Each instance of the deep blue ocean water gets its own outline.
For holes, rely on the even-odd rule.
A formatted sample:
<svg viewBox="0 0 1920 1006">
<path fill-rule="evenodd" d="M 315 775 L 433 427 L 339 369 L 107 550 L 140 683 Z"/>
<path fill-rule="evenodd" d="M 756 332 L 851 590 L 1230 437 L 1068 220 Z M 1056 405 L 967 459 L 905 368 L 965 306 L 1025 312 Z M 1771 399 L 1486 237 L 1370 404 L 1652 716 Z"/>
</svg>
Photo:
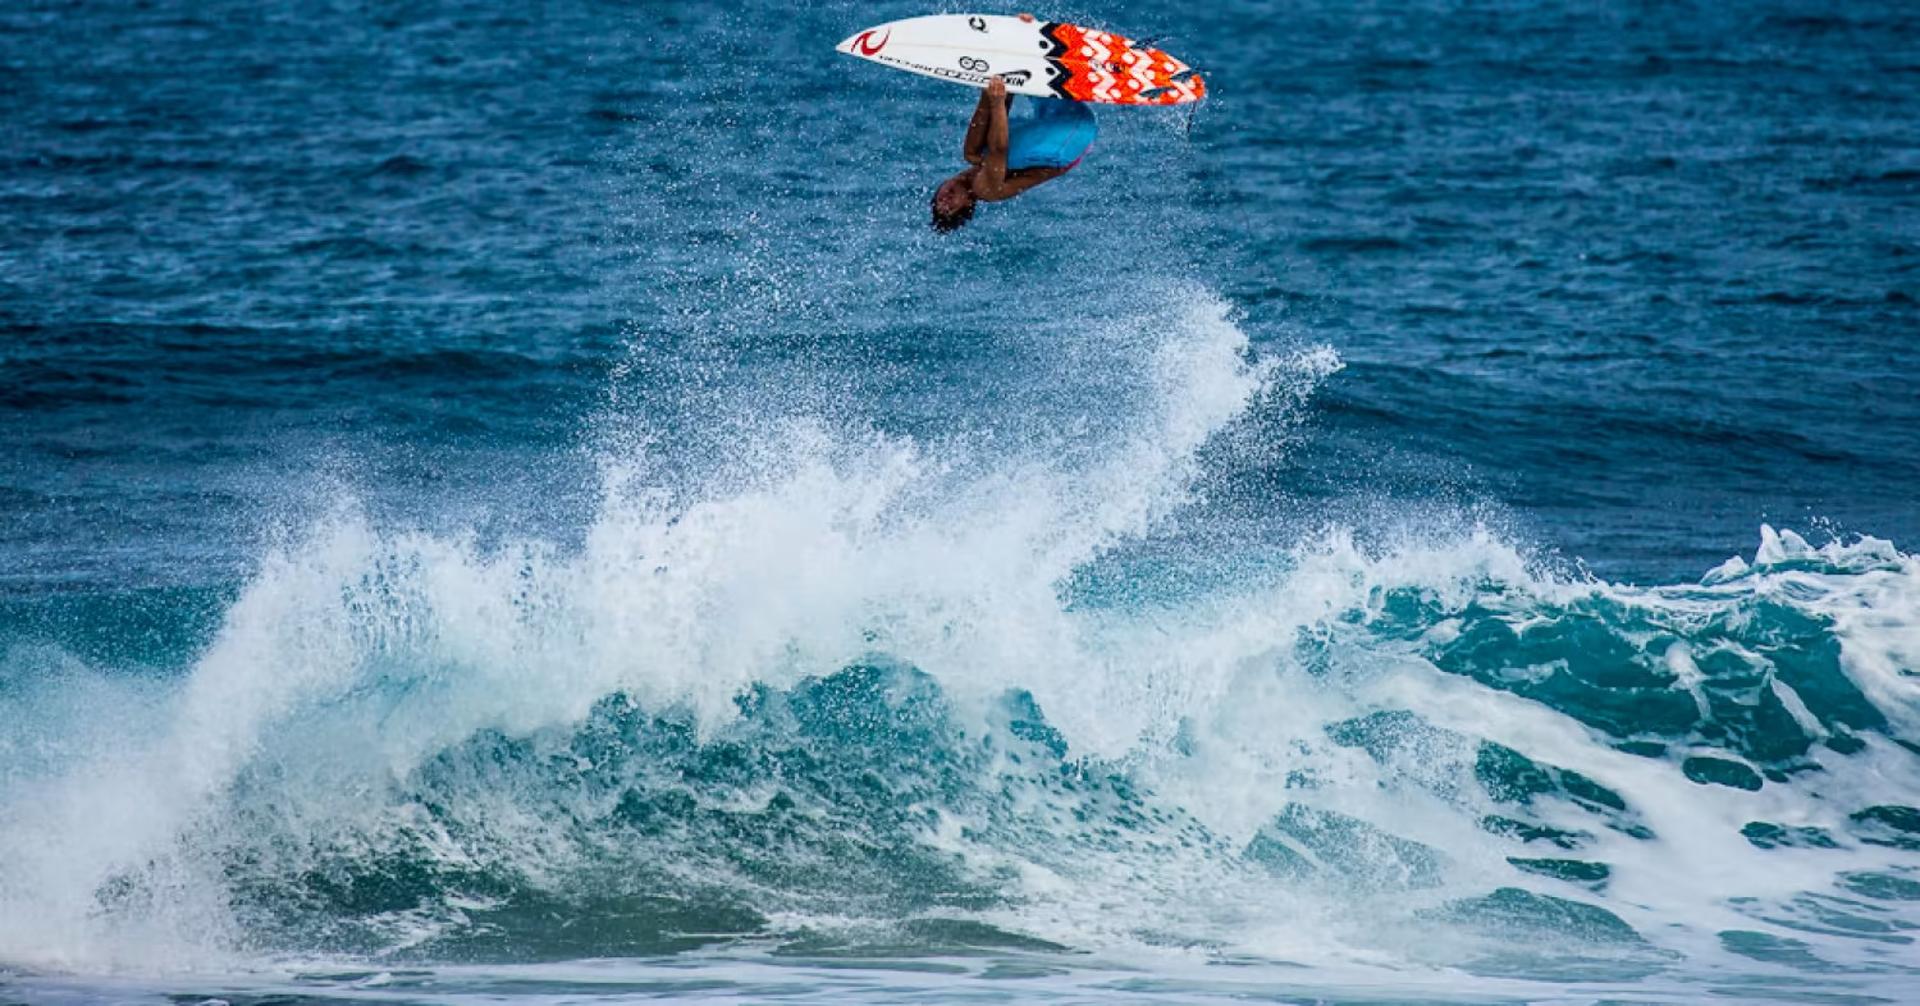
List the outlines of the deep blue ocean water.
<svg viewBox="0 0 1920 1006">
<path fill-rule="evenodd" d="M 1038 13 L 1152 37 L 1207 72 L 1213 97 L 1196 111 L 1101 109 L 1101 140 L 1081 168 L 943 238 L 925 226 L 931 187 L 954 170 L 973 92 L 833 56 L 832 44 L 910 4 L 14 2 L 0 20 L 0 1002 L 772 1001 L 1903 1002 L 1920 993 L 1920 11 L 1906 3 L 1261 3 L 1076 5 Z"/>
</svg>

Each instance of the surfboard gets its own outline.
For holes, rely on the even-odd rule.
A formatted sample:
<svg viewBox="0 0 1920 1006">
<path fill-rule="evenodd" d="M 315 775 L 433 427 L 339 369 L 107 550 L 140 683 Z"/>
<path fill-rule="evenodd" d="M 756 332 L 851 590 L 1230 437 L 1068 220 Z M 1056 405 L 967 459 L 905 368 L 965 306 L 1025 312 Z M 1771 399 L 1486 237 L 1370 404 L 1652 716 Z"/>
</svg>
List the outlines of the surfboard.
<svg viewBox="0 0 1920 1006">
<path fill-rule="evenodd" d="M 1063 22 L 1027 21 L 1004 15 L 945 14 L 898 20 L 863 30 L 835 47 L 840 52 L 897 69 L 982 88 L 992 76 L 1003 77 L 1010 93 L 1119 105 L 1177 105 L 1201 101 L 1206 95 L 1205 81 L 1191 67 L 1162 51 L 1117 34 Z"/>
</svg>

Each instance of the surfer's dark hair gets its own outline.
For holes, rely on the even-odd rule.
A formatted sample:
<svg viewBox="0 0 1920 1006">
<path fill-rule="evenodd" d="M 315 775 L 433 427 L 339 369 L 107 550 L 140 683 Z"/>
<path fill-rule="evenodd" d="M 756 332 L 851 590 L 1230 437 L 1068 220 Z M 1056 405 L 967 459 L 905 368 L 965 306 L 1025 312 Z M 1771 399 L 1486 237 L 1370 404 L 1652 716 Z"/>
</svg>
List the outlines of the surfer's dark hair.
<svg viewBox="0 0 1920 1006">
<path fill-rule="evenodd" d="M 976 203 L 971 199 L 961 208 L 951 212 L 942 212 L 939 203 L 938 192 L 936 192 L 932 205 L 932 227 L 939 233 L 949 233 L 957 230 L 969 222 L 975 213 Z"/>
</svg>

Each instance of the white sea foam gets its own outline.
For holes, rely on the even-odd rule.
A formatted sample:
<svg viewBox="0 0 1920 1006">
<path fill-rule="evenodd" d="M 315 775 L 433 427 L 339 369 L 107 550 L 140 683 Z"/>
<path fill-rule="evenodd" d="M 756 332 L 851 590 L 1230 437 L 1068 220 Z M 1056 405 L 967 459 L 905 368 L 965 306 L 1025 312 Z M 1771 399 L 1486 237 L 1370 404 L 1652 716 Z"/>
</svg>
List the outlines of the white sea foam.
<svg viewBox="0 0 1920 1006">
<path fill-rule="evenodd" d="M 1323 349 L 1284 362 L 1250 363 L 1246 339 L 1217 300 L 1192 291 L 1169 310 L 1118 320 L 1128 352 L 1141 349 L 1146 408 L 1117 445 L 1070 463 L 1018 452 L 995 467 L 966 470 L 910 441 L 873 434 L 841 436 L 805 420 L 781 423 L 721 485 L 689 493 L 653 485 L 631 458 L 609 457 L 602 510 L 577 551 L 529 541 L 482 549 L 472 541 L 376 529 L 349 504 L 261 565 L 188 677 L 146 711 L 154 728 L 105 744 L 9 792 L 10 811 L 0 828 L 0 947 L 5 958 L 58 967 L 112 959 L 141 965 L 182 957 L 184 944 L 229 945 L 220 884 L 193 855 L 193 844 L 248 764 L 269 760 L 289 787 L 272 813 L 291 822 L 353 813 L 426 758 L 484 727 L 519 733 L 580 720 L 599 699 L 621 692 L 650 707 L 690 709 L 709 728 L 730 718 L 742 689 L 831 673 L 875 650 L 918 664 L 964 697 L 1024 686 L 1057 706 L 1082 747 L 1118 753 L 1148 728 L 1152 709 L 1088 711 L 1069 699 L 1086 685 L 1077 620 L 1062 607 L 1056 582 L 1111 543 L 1143 534 L 1180 504 L 1202 442 L 1280 380 L 1308 386 L 1338 365 Z M 137 906 L 101 901 L 117 881 L 138 875 L 147 887 L 176 872 L 174 888 Z M 144 918 L 152 932 L 125 931 Z"/>
<path fill-rule="evenodd" d="M 922 670 L 962 709 L 981 710 L 1010 691 L 1029 693 L 1076 758 L 1127 771 L 1164 810 L 1205 828 L 1205 843 L 1170 834 L 1047 849 L 997 847 L 965 816 L 934 807 L 921 843 L 1020 885 L 980 919 L 1076 947 L 1159 945 L 1361 968 L 1453 963 L 1486 949 L 1473 935 L 1439 936 L 1424 910 L 1518 884 L 1613 911 L 1657 946 L 1718 962 L 1720 930 L 1795 934 L 1759 908 L 1830 890 L 1842 870 L 1903 870 L 1900 852 L 1844 839 L 1853 811 L 1899 800 L 1917 784 L 1911 755 L 1869 732 L 1859 754 L 1813 749 L 1816 772 L 1750 792 L 1688 781 L 1674 762 L 1712 745 L 1676 737 L 1669 757 L 1623 753 L 1619 738 L 1517 692 L 1549 680 L 1556 667 L 1514 656 L 1491 685 L 1439 666 L 1440 654 L 1492 622 L 1525 639 L 1583 620 L 1601 622 L 1700 711 L 1708 710 L 1708 655 L 1738 653 L 1803 731 L 1820 738 L 1820 719 L 1736 631 L 1761 603 L 1782 604 L 1831 629 L 1845 674 L 1903 736 L 1913 736 L 1920 643 L 1920 566 L 1883 542 L 1814 546 L 1768 528 L 1752 563 L 1729 563 L 1695 586 L 1635 590 L 1546 571 L 1498 534 L 1472 526 L 1411 528 L 1370 548 L 1337 527 L 1262 562 L 1267 572 L 1211 594 L 1114 605 L 1073 596 L 1073 574 L 1174 524 L 1202 474 L 1204 447 L 1261 403 L 1296 404 L 1340 365 L 1324 348 L 1256 358 L 1219 299 L 1187 289 L 1159 308 L 1109 319 L 1116 417 L 1089 421 L 1085 438 L 933 443 L 799 418 L 741 426 L 753 435 L 711 479 L 668 484 L 654 456 L 609 450 L 598 514 L 576 547 L 533 541 L 493 544 L 379 527 L 349 504 L 264 561 L 189 674 L 83 753 L 66 752 L 0 788 L 0 959 L 54 969 L 216 962 L 240 947 L 222 856 L 297 857 L 270 838 L 358 833 L 369 854 L 402 830 L 436 863 L 459 866 L 473 850 L 399 795 L 420 766 L 484 729 L 518 737 L 579 723 L 608 696 L 689 716 L 709 735 L 728 726 L 749 688 L 783 688 L 877 656 Z M 1485 741 L 1621 793 L 1652 838 L 1631 837 L 1559 793 L 1528 808 L 1539 824 L 1592 836 L 1576 857 L 1610 865 L 1606 890 L 1520 873 L 1507 858 L 1562 855 L 1488 833 L 1481 820 L 1505 809 L 1474 774 Z M 461 799 L 529 884 L 560 870 L 571 840 L 519 794 L 477 780 Z M 1311 812 L 1364 823 L 1343 850 L 1277 837 L 1316 871 L 1302 878 L 1249 863 L 1241 854 L 1283 814 Z M 1749 820 L 1827 829 L 1844 849 L 1758 849 L 1739 835 Z M 1384 753 L 1332 739 L 1329 726 L 1384 712 L 1418 717 Z M 420 945 L 482 905 L 449 902 L 446 913 L 395 913 L 391 946 Z M 91 721 L 77 704 L 34 701 L 42 734 Z M 1434 856 L 1434 877 L 1400 839 Z M 1820 952 L 1858 964 L 1845 942 Z"/>
</svg>

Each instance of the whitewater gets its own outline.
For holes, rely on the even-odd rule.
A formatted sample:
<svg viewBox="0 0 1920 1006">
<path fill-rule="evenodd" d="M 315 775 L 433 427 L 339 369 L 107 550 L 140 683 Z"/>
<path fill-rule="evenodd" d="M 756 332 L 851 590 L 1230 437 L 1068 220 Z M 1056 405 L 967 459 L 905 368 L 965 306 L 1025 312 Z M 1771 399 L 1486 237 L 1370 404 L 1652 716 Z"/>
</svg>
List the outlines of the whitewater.
<svg viewBox="0 0 1920 1006">
<path fill-rule="evenodd" d="M 1577 979 L 1641 991 L 1899 987 L 1914 979 L 1908 933 L 1920 923 L 1914 752 L 1920 561 L 1872 538 L 1812 545 L 1795 532 L 1762 528 L 1758 548 L 1685 585 L 1622 587 L 1530 555 L 1484 525 L 1406 526 L 1364 542 L 1330 525 L 1281 550 L 1197 554 L 1217 566 L 1177 589 L 1127 589 L 1201 547 L 1180 531 L 1210 462 L 1252 410 L 1301 410 L 1341 363 L 1325 346 L 1256 354 L 1218 296 L 1187 286 L 1163 291 L 1163 310 L 1113 319 L 1085 348 L 1114 379 L 1113 411 L 1079 449 L 992 450 L 781 417 L 698 482 L 660 482 L 635 430 L 607 437 L 596 517 L 577 543 L 435 534 L 380 525 L 348 498 L 268 553 L 177 681 L 116 673 L 54 649 L 9 652 L 0 827 L 0 945 L 23 974 L 248 975 L 379 999 L 395 969 L 492 961 L 472 993 L 549 973 L 538 961 L 675 953 L 712 956 L 749 997 L 758 972 L 835 958 L 991 959 L 1083 992 L 1141 965 L 1198 975 L 1181 996 L 1320 983 L 1524 998 L 1538 984 Z"/>
</svg>

